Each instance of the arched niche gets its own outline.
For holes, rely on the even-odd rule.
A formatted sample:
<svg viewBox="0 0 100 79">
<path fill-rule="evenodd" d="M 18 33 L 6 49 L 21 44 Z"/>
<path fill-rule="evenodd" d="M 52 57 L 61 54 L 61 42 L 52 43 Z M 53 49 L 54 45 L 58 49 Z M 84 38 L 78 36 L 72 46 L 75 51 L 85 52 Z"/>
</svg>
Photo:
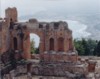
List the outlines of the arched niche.
<svg viewBox="0 0 100 79">
<path fill-rule="evenodd" d="M 16 36 L 15 38 L 14 36 L 13 41 L 14 50 L 17 50 L 18 48 L 18 42 Z"/>
<path fill-rule="evenodd" d="M 52 38 L 50 38 L 49 43 L 50 45 L 49 50 L 54 50 L 54 39 Z"/>
<path fill-rule="evenodd" d="M 63 37 L 59 37 L 57 41 L 58 47 L 58 51 L 64 51 L 64 38 Z"/>
</svg>

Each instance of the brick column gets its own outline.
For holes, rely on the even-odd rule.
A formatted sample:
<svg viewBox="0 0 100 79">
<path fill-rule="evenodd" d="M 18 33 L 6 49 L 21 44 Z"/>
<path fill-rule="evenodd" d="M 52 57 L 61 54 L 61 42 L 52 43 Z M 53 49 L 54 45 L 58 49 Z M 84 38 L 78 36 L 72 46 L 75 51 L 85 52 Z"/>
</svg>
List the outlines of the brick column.
<svg viewBox="0 0 100 79">
<path fill-rule="evenodd" d="M 58 47 L 57 44 L 58 46 L 57 42 L 57 38 L 55 38 L 54 41 L 54 51 L 57 51 Z"/>
<path fill-rule="evenodd" d="M 67 39 L 66 37 L 64 40 L 64 52 L 67 52 L 68 47 L 67 49 L 67 42 L 68 44 Z"/>
<path fill-rule="evenodd" d="M 24 39 L 23 47 L 24 51 L 23 49 L 24 53 L 24 58 L 26 59 L 30 59 L 31 58 L 30 45 L 30 33 L 28 31 L 26 38 L 27 39 Z"/>
<path fill-rule="evenodd" d="M 58 51 L 58 47 L 57 40 L 57 32 L 55 32 L 54 44 L 54 50 L 57 51 Z"/>
</svg>

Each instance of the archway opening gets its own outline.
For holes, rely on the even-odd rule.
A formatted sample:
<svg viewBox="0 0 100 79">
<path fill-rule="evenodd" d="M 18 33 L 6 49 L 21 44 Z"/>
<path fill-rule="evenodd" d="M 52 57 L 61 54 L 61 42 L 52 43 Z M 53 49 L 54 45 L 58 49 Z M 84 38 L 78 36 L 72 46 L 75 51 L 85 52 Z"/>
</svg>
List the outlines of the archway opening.
<svg viewBox="0 0 100 79">
<path fill-rule="evenodd" d="M 49 50 L 54 50 L 54 39 L 52 38 L 50 38 L 50 46 Z"/>
<path fill-rule="evenodd" d="M 14 44 L 13 42 L 14 46 L 13 44 L 14 47 L 14 50 L 17 50 L 17 38 L 15 36 L 13 39 Z"/>
<path fill-rule="evenodd" d="M 31 54 L 38 54 L 39 53 L 39 49 L 40 45 L 39 47 L 40 43 L 40 38 L 37 34 L 31 33 L 30 34 L 30 46 L 31 44 L 30 49 Z"/>
<path fill-rule="evenodd" d="M 64 51 L 64 38 L 60 37 L 59 39 L 58 37 L 58 51 Z"/>
</svg>

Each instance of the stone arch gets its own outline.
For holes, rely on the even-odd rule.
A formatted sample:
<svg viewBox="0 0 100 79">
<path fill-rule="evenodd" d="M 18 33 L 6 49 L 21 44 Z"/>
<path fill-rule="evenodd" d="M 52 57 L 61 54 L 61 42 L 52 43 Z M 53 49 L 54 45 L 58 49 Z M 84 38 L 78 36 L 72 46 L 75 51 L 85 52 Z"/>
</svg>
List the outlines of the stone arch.
<svg viewBox="0 0 100 79">
<path fill-rule="evenodd" d="M 50 47 L 49 45 L 49 50 L 54 50 L 54 39 L 52 38 L 51 37 L 49 41 Z"/>
<path fill-rule="evenodd" d="M 15 38 L 14 36 L 13 41 L 14 50 L 17 50 L 18 48 L 18 41 L 16 37 Z"/>
<path fill-rule="evenodd" d="M 57 41 L 58 45 L 58 51 L 64 51 L 64 38 L 63 37 L 59 37 Z"/>
<path fill-rule="evenodd" d="M 29 29 L 29 33 L 31 33 L 35 34 L 40 38 L 39 41 L 39 52 L 40 54 L 44 52 L 45 50 L 45 44 L 44 40 L 45 40 L 44 36 L 44 32 L 38 29 L 39 30 L 35 29 Z"/>
<path fill-rule="evenodd" d="M 37 34 L 33 33 L 30 33 L 30 51 L 32 47 L 32 40 L 34 43 L 34 47 L 36 50 L 37 51 L 33 52 L 39 54 L 40 52 L 40 38 Z M 32 50 L 31 53 L 33 53 Z"/>
</svg>

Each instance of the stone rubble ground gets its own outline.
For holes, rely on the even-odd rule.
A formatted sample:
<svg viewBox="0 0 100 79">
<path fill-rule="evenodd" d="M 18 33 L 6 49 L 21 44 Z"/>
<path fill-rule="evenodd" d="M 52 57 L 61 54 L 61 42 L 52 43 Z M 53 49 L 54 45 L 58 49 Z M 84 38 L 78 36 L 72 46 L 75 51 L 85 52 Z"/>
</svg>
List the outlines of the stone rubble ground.
<svg viewBox="0 0 100 79">
<path fill-rule="evenodd" d="M 26 71 L 27 73 L 27 71 L 25 67 L 23 69 L 23 66 L 19 66 L 18 68 L 17 66 L 17 71 L 16 70 L 11 72 L 11 74 L 13 77 L 13 79 L 77 79 L 75 78 L 60 77 L 48 76 L 40 76 L 32 75 L 32 78 L 27 77 Z M 100 60 L 96 60 L 97 62 L 97 64 L 96 69 L 94 73 L 90 73 L 88 74 L 86 79 L 100 79 Z M 18 76 L 16 76 L 14 77 L 15 74 L 13 74 L 17 72 L 22 73 L 25 73 Z M 69 75 L 73 75 L 68 72 L 65 72 Z M 78 78 L 81 79 L 85 79 L 83 78 Z M 3 78 L 6 79 L 6 78 L 7 77 Z"/>
</svg>

